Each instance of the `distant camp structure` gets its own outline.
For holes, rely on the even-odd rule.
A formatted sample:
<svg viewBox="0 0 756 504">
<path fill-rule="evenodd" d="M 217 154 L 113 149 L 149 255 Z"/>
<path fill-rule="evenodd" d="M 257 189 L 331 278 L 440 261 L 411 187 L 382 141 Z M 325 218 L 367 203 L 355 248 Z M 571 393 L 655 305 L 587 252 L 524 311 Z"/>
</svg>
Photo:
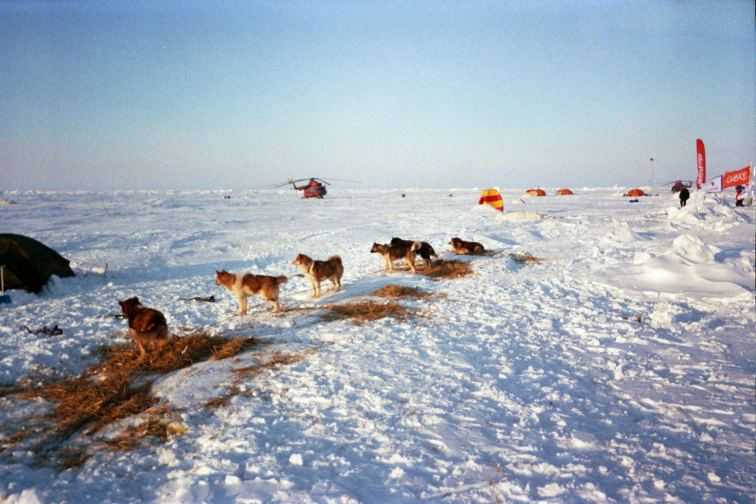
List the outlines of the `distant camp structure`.
<svg viewBox="0 0 756 504">
<path fill-rule="evenodd" d="M 56 275 L 60 277 L 69 277 L 74 276 L 74 272 L 70 269 L 69 261 L 50 248 L 38 241 L 26 236 L 14 234 L 0 234 L 0 265 L 4 265 L 4 283 L 5 289 L 20 289 L 38 294 L 47 283 L 51 275 Z"/>
<path fill-rule="evenodd" d="M 563 196 L 570 195 L 574 195 L 574 193 L 571 189 L 567 188 L 561 188 L 556 191 L 556 195 Z"/>
<path fill-rule="evenodd" d="M 546 192 L 543 189 L 539 188 L 531 188 L 526 191 L 524 195 L 538 197 L 542 197 L 546 196 Z"/>
<path fill-rule="evenodd" d="M 647 195 L 644 191 L 639 188 L 633 188 L 626 192 L 623 196 L 626 197 L 638 197 L 647 196 Z"/>
<path fill-rule="evenodd" d="M 303 191 L 303 198 L 315 198 L 322 199 L 327 193 L 326 185 L 330 185 L 330 183 L 320 178 L 313 178 L 306 179 L 298 179 L 294 180 L 290 179 L 288 183 L 292 186 L 292 188 L 299 191 Z"/>
<path fill-rule="evenodd" d="M 481 189 L 481 193 L 478 204 L 480 205 L 484 204 L 488 205 L 492 207 L 498 211 L 503 212 L 504 208 L 504 203 L 503 198 L 501 194 L 498 189 L 494 188 L 490 188 L 482 190 Z"/>
<path fill-rule="evenodd" d="M 677 180 L 672 183 L 671 188 L 671 192 L 676 193 L 680 192 L 683 188 L 688 188 L 692 187 L 692 181 L 689 181 Z"/>
</svg>

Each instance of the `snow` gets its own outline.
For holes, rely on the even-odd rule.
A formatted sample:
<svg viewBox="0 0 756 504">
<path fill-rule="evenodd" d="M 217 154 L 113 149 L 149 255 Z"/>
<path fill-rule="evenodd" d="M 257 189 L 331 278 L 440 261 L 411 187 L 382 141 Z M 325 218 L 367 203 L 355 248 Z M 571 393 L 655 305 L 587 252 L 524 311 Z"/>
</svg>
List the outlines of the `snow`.
<svg viewBox="0 0 756 504">
<path fill-rule="evenodd" d="M 285 191 L 112 192 L 106 193 L 12 192 L 3 195 L 19 203 L 0 209 L 0 231 L 32 235 L 70 258 L 80 276 L 55 280 L 41 297 L 12 290 L 13 304 L 0 306 L 0 384 L 75 374 L 94 361 L 98 346 L 127 341 L 124 321 L 113 318 L 118 300 L 133 295 L 164 312 L 172 328 L 203 328 L 219 334 L 254 336 L 266 343 L 233 359 L 200 363 L 160 378 L 152 391 L 176 410 L 174 414 L 187 433 L 125 453 L 97 449 L 82 467 L 62 471 L 34 464 L 24 448 L 0 452 L 0 499 L 9 502 L 466 502 L 749 501 L 756 489 L 754 390 L 754 216 L 751 208 L 734 209 L 696 192 L 681 210 L 674 195 L 664 193 L 629 204 L 622 188 L 587 188 L 570 197 L 521 198 L 522 190 L 504 191 L 505 214 L 478 205 L 476 190 L 422 190 L 340 191 L 335 187 L 323 201 L 302 200 Z M 255 297 L 248 317 L 238 318 L 234 299 L 214 285 L 214 270 L 219 269 L 291 275 L 280 296 L 285 307 L 313 307 L 360 298 L 388 283 L 416 286 L 437 295 L 430 299 L 401 301 L 422 315 L 405 321 L 385 319 L 359 326 L 347 321 L 323 322 L 311 312 L 294 311 L 277 317 Z M 384 274 L 380 257 L 369 253 L 372 242 L 388 242 L 392 236 L 429 241 L 444 258 L 452 257 L 446 244 L 453 235 L 480 242 L 497 254 L 472 259 L 474 276 L 439 282 L 404 272 Z M 344 290 L 312 301 L 309 286 L 290 263 L 299 252 L 321 259 L 339 253 L 345 265 Z M 0 401 L 0 442 L 29 412 L 45 411 L 46 404 L 4 397 Z M 268 370 L 238 384 L 233 370 L 265 361 L 277 352 L 301 353 L 304 360 Z M 204 404 L 237 385 L 245 391 L 212 411 Z M 57 324 L 65 331 L 61 336 L 31 335 L 20 328 Z M 511 262 L 506 253 L 526 251 L 545 260 L 536 265 Z M 213 294 L 221 300 L 213 305 L 178 300 Z"/>
</svg>

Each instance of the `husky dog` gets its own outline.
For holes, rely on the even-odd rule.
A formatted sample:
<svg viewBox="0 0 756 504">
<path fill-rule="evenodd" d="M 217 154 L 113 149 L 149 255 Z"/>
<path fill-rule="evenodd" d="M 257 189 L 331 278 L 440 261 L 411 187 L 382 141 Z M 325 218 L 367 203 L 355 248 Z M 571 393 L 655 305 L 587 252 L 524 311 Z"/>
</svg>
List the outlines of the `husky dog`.
<svg viewBox="0 0 756 504">
<path fill-rule="evenodd" d="M 427 270 L 432 264 L 431 257 L 438 257 L 434 249 L 428 242 L 422 241 L 415 241 L 405 240 L 395 237 L 391 241 L 391 246 L 403 246 L 412 247 L 413 243 L 420 243 L 415 249 L 416 255 L 419 255 L 423 260 L 424 264 Z"/>
<path fill-rule="evenodd" d="M 457 237 L 453 237 L 449 243 L 452 247 L 453 252 L 458 255 L 481 255 L 485 253 L 483 245 L 477 242 L 471 242 L 465 241 Z"/>
<path fill-rule="evenodd" d="M 411 248 L 393 246 L 389 244 L 385 244 L 373 243 L 370 252 L 380 254 L 384 260 L 384 269 L 389 272 L 393 272 L 393 260 L 404 259 L 413 273 L 416 273 L 414 262 L 416 252 Z"/>
<path fill-rule="evenodd" d="M 393 260 L 404 259 L 412 272 L 416 274 L 415 259 L 418 252 L 422 247 L 422 242 L 417 241 L 413 242 L 401 240 L 394 238 L 390 244 L 385 244 L 373 243 L 370 252 L 380 254 L 384 260 L 384 269 L 389 272 L 393 272 Z"/>
<path fill-rule="evenodd" d="M 123 315 L 128 321 L 128 333 L 139 349 L 140 353 L 139 359 L 142 360 L 146 355 L 145 346 L 155 346 L 159 349 L 164 345 L 168 338 L 168 329 L 166 320 L 163 314 L 158 310 L 146 307 L 142 305 L 137 297 L 133 297 L 119 302 Z"/>
<path fill-rule="evenodd" d="M 327 261 L 314 260 L 303 254 L 298 254 L 291 264 L 296 266 L 307 276 L 311 283 L 313 291 L 313 297 L 320 298 L 320 283 L 324 280 L 330 280 L 333 284 L 335 290 L 341 289 L 341 279 L 343 275 L 343 266 L 341 258 L 338 255 L 330 257 Z"/>
<path fill-rule="evenodd" d="M 282 275 L 276 277 L 263 275 L 245 274 L 237 274 L 223 271 L 216 271 L 216 285 L 221 285 L 231 292 L 237 298 L 240 309 L 240 315 L 245 315 L 247 312 L 247 297 L 255 294 L 259 294 L 272 304 L 274 313 L 281 309 L 278 301 L 279 293 L 279 286 L 287 281 L 287 277 Z"/>
</svg>

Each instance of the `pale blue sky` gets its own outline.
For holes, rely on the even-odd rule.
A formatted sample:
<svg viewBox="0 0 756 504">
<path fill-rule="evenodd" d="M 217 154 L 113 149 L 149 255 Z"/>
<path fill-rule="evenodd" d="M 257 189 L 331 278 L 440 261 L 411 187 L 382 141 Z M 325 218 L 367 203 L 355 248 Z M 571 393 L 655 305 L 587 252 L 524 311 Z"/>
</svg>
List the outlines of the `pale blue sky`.
<svg viewBox="0 0 756 504">
<path fill-rule="evenodd" d="M 750 1 L 684 1 L 360 2 L 335 1 L 203 2 L 0 1 L 0 189 L 253 188 L 295 177 L 330 176 L 361 180 L 366 187 L 436 187 L 641 184 L 650 181 L 649 157 L 654 155 L 658 181 L 695 177 L 695 138 L 700 136 L 706 143 L 711 175 L 742 166 L 756 157 L 754 2 Z"/>
</svg>

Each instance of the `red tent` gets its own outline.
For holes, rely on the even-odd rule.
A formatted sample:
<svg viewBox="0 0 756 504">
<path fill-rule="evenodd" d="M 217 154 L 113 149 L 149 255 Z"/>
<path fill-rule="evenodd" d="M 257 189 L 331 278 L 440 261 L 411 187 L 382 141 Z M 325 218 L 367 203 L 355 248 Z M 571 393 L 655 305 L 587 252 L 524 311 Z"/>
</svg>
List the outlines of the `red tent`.
<svg viewBox="0 0 756 504">
<path fill-rule="evenodd" d="M 642 190 L 638 188 L 635 188 L 628 191 L 623 195 L 626 197 L 635 197 L 646 196 L 646 193 Z"/>
<path fill-rule="evenodd" d="M 574 192 L 568 188 L 560 188 L 562 189 L 558 189 L 556 192 L 557 195 L 574 195 Z"/>
<path fill-rule="evenodd" d="M 546 196 L 546 192 L 542 189 L 538 188 L 532 188 L 527 190 L 525 194 L 531 196 L 536 196 L 541 197 Z"/>
</svg>

